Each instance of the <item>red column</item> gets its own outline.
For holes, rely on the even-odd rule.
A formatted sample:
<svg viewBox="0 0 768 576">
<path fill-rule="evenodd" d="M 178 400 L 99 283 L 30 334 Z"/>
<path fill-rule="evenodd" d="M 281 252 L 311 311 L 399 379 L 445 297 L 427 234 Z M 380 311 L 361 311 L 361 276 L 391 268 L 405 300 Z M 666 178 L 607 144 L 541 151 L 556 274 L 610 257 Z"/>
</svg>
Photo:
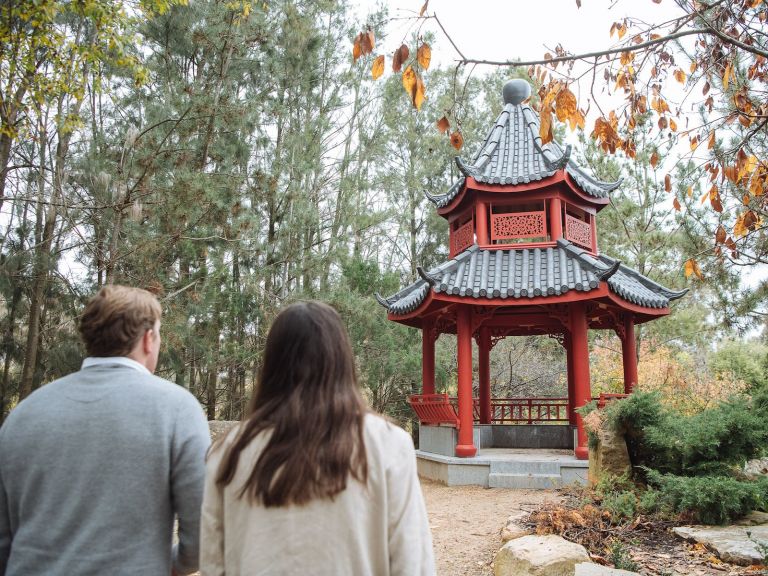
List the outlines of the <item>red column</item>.
<svg viewBox="0 0 768 576">
<path fill-rule="evenodd" d="M 490 374 L 490 360 L 491 338 L 490 332 L 488 328 L 480 328 L 478 345 L 479 371 L 479 412 L 481 424 L 491 424 L 491 397 Z"/>
<path fill-rule="evenodd" d="M 475 226 L 477 241 L 478 246 L 490 245 L 490 240 L 488 230 L 488 224 L 487 203 L 480 201 L 476 202 L 475 219 Z"/>
<path fill-rule="evenodd" d="M 637 353 L 635 336 L 634 331 L 634 320 L 631 315 L 627 315 L 624 321 L 624 337 L 622 340 L 623 364 L 624 372 L 624 394 L 631 394 L 638 382 L 637 367 Z"/>
<path fill-rule="evenodd" d="M 575 395 L 573 369 L 574 363 L 573 358 L 572 339 L 570 335 L 566 335 L 564 344 L 566 349 L 567 369 L 567 383 L 568 405 L 568 411 L 569 425 L 573 427 L 577 425 L 574 401 Z"/>
<path fill-rule="evenodd" d="M 422 325 L 422 394 L 435 394 L 435 336 L 433 331 L 434 321 L 428 320 Z"/>
<path fill-rule="evenodd" d="M 594 214 L 589 214 L 588 217 L 591 229 L 591 238 L 592 250 L 594 253 L 598 253 L 597 243 L 596 218 Z"/>
<path fill-rule="evenodd" d="M 561 199 L 556 197 L 551 199 L 550 204 L 550 240 L 555 241 L 563 237 Z"/>
<path fill-rule="evenodd" d="M 588 342 L 587 337 L 588 327 L 584 302 L 576 302 L 571 304 L 570 311 L 570 325 L 571 331 L 573 367 L 572 373 L 574 382 L 573 389 L 573 404 L 577 409 L 590 402 L 591 394 Z M 577 415 L 578 444 L 575 450 L 575 454 L 578 459 L 588 459 L 587 437 L 581 415 Z"/>
<path fill-rule="evenodd" d="M 473 408 L 472 385 L 472 342 L 471 311 L 468 307 L 460 306 L 457 312 L 457 346 L 458 368 L 458 407 L 460 427 L 458 433 L 458 441 L 455 451 L 457 457 L 470 457 L 475 455 L 477 450 L 473 443 Z"/>
</svg>

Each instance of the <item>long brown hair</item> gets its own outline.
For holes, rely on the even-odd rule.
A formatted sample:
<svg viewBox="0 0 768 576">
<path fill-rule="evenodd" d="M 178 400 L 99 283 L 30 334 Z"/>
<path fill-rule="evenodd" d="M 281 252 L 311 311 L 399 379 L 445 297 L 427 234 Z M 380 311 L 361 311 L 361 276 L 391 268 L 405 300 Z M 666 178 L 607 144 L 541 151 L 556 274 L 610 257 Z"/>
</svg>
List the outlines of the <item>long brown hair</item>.
<svg viewBox="0 0 768 576">
<path fill-rule="evenodd" d="M 344 490 L 349 476 L 366 484 L 368 472 L 363 430 L 366 408 L 358 387 L 353 354 L 345 328 L 337 312 L 329 306 L 320 302 L 308 301 L 291 304 L 276 317 L 268 334 L 259 381 L 249 406 L 249 413 L 234 441 L 222 459 L 216 479 L 218 485 L 226 486 L 234 479 L 241 453 L 260 433 L 267 431 L 271 433 L 240 492 L 240 497 L 245 496 L 268 507 L 305 504 L 316 498 L 332 498 Z"/>
</svg>

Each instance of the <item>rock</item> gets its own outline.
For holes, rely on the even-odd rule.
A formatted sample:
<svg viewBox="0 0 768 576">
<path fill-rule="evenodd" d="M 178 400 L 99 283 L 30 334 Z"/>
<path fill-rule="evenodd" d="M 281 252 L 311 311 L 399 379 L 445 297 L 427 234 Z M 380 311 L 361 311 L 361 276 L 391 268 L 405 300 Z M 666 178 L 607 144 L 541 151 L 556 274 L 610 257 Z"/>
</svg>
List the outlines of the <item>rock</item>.
<svg viewBox="0 0 768 576">
<path fill-rule="evenodd" d="M 682 538 L 703 544 L 714 551 L 722 561 L 744 566 L 762 563 L 763 556 L 757 545 L 755 540 L 768 545 L 768 523 L 755 526 L 725 526 L 721 527 L 709 526 L 676 527 L 672 530 Z M 752 538 L 747 535 L 748 531 Z"/>
<path fill-rule="evenodd" d="M 596 450 L 590 450 L 589 469 L 590 482 L 595 483 L 605 475 L 620 476 L 631 471 L 631 464 L 625 439 L 622 434 L 603 423 L 597 434 L 598 440 Z"/>
<path fill-rule="evenodd" d="M 753 511 L 743 518 L 735 522 L 736 525 L 743 526 L 754 526 L 764 524 L 768 524 L 768 513 L 759 511 Z"/>
<path fill-rule="evenodd" d="M 559 536 L 554 535 L 540 536 L 530 535 L 514 539 L 508 542 L 499 550 L 494 559 L 494 576 L 573 576 L 576 564 L 590 561 L 589 556 L 585 548 L 578 544 L 570 542 Z"/>
<path fill-rule="evenodd" d="M 208 421 L 212 442 L 217 440 L 221 436 L 227 433 L 231 428 L 239 423 L 239 421 Z"/>
<path fill-rule="evenodd" d="M 748 461 L 745 465 L 744 469 L 744 473 L 748 476 L 754 477 L 761 476 L 768 476 L 768 458 L 761 458 Z"/>
<path fill-rule="evenodd" d="M 639 573 L 603 566 L 592 563 L 580 563 L 575 566 L 575 576 L 639 576 Z"/>
<path fill-rule="evenodd" d="M 504 543 L 517 538 L 532 534 L 532 531 L 522 524 L 524 518 L 528 517 L 528 513 L 524 511 L 520 511 L 510 516 L 509 516 L 504 527 L 501 532 L 501 538 Z"/>
</svg>

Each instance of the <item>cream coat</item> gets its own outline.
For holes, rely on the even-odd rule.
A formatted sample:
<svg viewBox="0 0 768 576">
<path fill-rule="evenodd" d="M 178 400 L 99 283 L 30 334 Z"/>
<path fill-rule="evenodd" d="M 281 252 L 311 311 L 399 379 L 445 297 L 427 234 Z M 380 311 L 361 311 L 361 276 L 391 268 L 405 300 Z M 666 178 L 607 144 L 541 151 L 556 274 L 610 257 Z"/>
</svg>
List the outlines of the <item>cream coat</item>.
<svg viewBox="0 0 768 576">
<path fill-rule="evenodd" d="M 304 507 L 265 508 L 236 497 L 239 490 L 264 446 L 265 434 L 261 435 L 243 451 L 234 481 L 223 489 L 216 486 L 215 475 L 225 448 L 236 434 L 236 430 L 229 434 L 224 445 L 213 452 L 208 461 L 202 511 L 201 542 L 201 576 L 258 576 L 263 575 L 368 576 L 431 575 L 435 573 L 431 536 L 425 507 L 417 475 L 414 448 L 410 437 L 405 431 L 375 415 L 366 418 L 364 431 L 369 471 L 368 487 L 351 479 L 346 490 L 332 500 L 314 501 Z"/>
</svg>

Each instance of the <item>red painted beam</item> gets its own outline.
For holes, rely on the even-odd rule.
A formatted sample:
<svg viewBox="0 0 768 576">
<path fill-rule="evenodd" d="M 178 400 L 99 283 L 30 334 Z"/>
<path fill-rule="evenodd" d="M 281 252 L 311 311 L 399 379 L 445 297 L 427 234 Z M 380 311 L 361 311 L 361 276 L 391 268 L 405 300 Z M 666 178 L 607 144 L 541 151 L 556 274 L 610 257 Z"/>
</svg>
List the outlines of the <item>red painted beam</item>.
<svg viewBox="0 0 768 576">
<path fill-rule="evenodd" d="M 457 312 L 457 343 L 458 377 L 458 413 L 459 419 L 458 442 L 455 449 L 456 457 L 471 457 L 475 455 L 477 450 L 473 443 L 473 406 L 472 383 L 472 342 L 471 309 L 463 305 Z"/>
</svg>

